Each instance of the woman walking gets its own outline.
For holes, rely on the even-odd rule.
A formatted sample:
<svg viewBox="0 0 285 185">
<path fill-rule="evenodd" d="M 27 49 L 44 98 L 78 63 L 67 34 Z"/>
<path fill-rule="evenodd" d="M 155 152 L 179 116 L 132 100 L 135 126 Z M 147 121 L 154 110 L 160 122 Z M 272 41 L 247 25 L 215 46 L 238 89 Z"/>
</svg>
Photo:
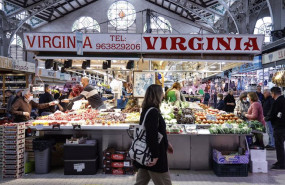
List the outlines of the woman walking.
<svg viewBox="0 0 285 185">
<path fill-rule="evenodd" d="M 147 88 L 144 100 L 142 106 L 142 112 L 140 120 L 140 126 L 142 123 L 144 118 L 147 111 L 152 108 L 146 116 L 145 123 L 144 122 L 146 134 L 146 142 L 152 156 L 152 161 L 149 165 L 145 166 L 138 163 L 134 162 L 135 166 L 139 169 L 137 174 L 136 181 L 135 185 L 147 185 L 151 179 L 155 185 L 171 185 L 171 181 L 169 172 L 168 168 L 167 151 L 170 153 L 173 153 L 173 149 L 171 145 L 168 141 L 166 131 L 166 126 L 165 122 L 160 113 L 159 107 L 164 97 L 163 91 L 161 86 L 157 85 L 152 85 Z M 163 136 L 160 142 L 158 142 L 158 138 L 159 132 Z"/>
</svg>

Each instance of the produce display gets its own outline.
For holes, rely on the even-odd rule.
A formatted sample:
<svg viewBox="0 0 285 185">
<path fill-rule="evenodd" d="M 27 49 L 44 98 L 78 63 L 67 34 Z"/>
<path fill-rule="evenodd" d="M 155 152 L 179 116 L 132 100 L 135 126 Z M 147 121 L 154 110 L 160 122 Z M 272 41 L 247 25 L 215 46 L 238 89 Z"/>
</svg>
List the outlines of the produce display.
<svg viewBox="0 0 285 185">
<path fill-rule="evenodd" d="M 126 107 L 125 108 L 122 112 L 125 113 L 127 113 L 140 112 L 140 107 L 138 106 L 138 102 L 137 98 L 130 98 L 127 103 Z"/>
<path fill-rule="evenodd" d="M 166 130 L 167 134 L 181 134 L 185 133 L 184 130 L 184 126 L 182 125 L 167 125 L 167 126 Z"/>
<path fill-rule="evenodd" d="M 248 121 L 247 123 L 249 127 L 253 130 L 261 132 L 266 132 L 266 130 L 262 123 L 258 121 Z"/>
<path fill-rule="evenodd" d="M 163 117 L 167 125 L 168 124 L 194 124 L 195 122 L 195 120 L 193 114 L 193 110 L 187 107 L 190 105 L 189 102 L 183 102 L 179 103 L 179 102 L 172 105 L 172 103 L 167 102 L 163 102 L 161 105 L 160 109 Z"/>
<path fill-rule="evenodd" d="M 247 123 L 235 124 L 237 123 L 229 124 L 231 123 L 226 123 L 221 125 L 213 124 L 209 129 L 210 133 L 213 134 L 250 134 L 252 130 L 252 129 L 248 127 Z"/>
<path fill-rule="evenodd" d="M 108 125 L 124 123 L 138 123 L 140 118 L 140 114 L 138 112 L 136 113 L 129 113 L 115 112 L 112 110 L 105 110 L 102 112 L 97 111 L 99 110 L 91 109 L 81 109 L 75 111 L 69 112 L 65 112 L 65 113 L 58 111 L 53 114 L 46 116 L 39 117 L 39 118 L 31 123 L 33 126 L 40 125 L 46 126 L 59 125 L 98 125 L 96 124 Z M 109 111 L 111 112 L 106 112 Z"/>
<path fill-rule="evenodd" d="M 196 124 L 216 124 L 233 123 L 238 123 L 238 124 L 243 122 L 243 120 L 239 119 L 235 114 L 231 113 L 227 113 L 223 111 L 220 111 L 216 109 L 209 109 L 211 108 L 207 109 L 208 110 L 197 112 L 195 114 Z"/>
</svg>

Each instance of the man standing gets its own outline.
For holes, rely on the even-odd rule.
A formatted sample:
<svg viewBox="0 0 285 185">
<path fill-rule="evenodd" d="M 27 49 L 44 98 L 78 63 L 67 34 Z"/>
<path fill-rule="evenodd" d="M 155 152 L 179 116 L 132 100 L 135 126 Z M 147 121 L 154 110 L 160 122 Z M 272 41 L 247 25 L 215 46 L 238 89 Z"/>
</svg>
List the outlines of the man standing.
<svg viewBox="0 0 285 185">
<path fill-rule="evenodd" d="M 233 95 L 233 90 L 229 90 L 229 92 L 227 96 L 225 97 L 224 102 L 225 106 L 224 107 L 224 111 L 229 112 L 234 112 L 235 106 L 236 106 L 235 99 Z"/>
<path fill-rule="evenodd" d="M 285 97 L 281 95 L 281 89 L 278 87 L 274 87 L 272 88 L 271 89 L 271 93 L 274 100 L 275 100 L 268 115 L 265 120 L 267 121 L 271 121 L 274 130 L 274 134 L 275 144 L 277 156 L 277 162 L 273 165 L 272 169 L 281 170 L 285 170 L 285 153 L 284 149 L 285 133 Z"/>
<path fill-rule="evenodd" d="M 7 117 L 11 117 L 10 113 L 9 113 L 11 109 L 12 103 L 15 97 L 12 92 L 11 90 L 6 90 L 5 93 L 5 97 L 8 97 L 7 105 L 6 110 Z"/>
<path fill-rule="evenodd" d="M 54 100 L 53 96 L 50 93 L 50 89 L 48 84 L 45 84 L 45 93 L 40 95 L 39 102 L 40 104 L 53 102 Z M 44 116 L 49 115 L 55 112 L 55 106 L 49 106 L 51 107 L 47 107 L 43 109 L 40 109 L 39 111 L 39 115 Z"/>
<path fill-rule="evenodd" d="M 18 100 L 13 104 L 10 112 L 14 117 L 14 122 L 24 122 L 29 120 L 32 109 L 32 108 L 36 108 L 41 109 L 46 108 L 50 106 L 53 106 L 57 103 L 53 102 L 41 104 L 36 103 L 32 100 L 33 98 L 33 94 L 28 90 L 30 89 L 27 89 L 23 91 L 22 94 L 23 97 L 18 98 Z"/>
<path fill-rule="evenodd" d="M 106 107 L 103 102 L 98 92 L 95 88 L 90 85 L 89 84 L 89 78 L 87 77 L 83 77 L 81 78 L 81 82 L 82 84 L 84 89 L 79 96 L 76 97 L 72 99 L 66 99 L 62 100 L 62 102 L 67 103 L 69 102 L 72 103 L 74 102 L 82 99 L 85 98 L 88 100 L 89 105 L 91 105 L 91 107 L 99 110 L 100 109 L 105 109 Z"/>
<path fill-rule="evenodd" d="M 264 98 L 264 96 L 261 91 L 261 87 L 259 84 L 257 87 L 257 91 L 256 92 L 261 103 L 263 104 Z"/>
<path fill-rule="evenodd" d="M 268 115 L 274 101 L 274 99 L 273 99 L 269 90 L 265 90 L 264 93 L 263 111 L 264 117 L 266 117 Z M 270 150 L 276 149 L 275 148 L 275 143 L 273 134 L 273 130 L 272 126 L 271 121 L 266 121 L 266 129 L 269 136 L 269 142 L 268 146 L 265 147 Z"/>
</svg>

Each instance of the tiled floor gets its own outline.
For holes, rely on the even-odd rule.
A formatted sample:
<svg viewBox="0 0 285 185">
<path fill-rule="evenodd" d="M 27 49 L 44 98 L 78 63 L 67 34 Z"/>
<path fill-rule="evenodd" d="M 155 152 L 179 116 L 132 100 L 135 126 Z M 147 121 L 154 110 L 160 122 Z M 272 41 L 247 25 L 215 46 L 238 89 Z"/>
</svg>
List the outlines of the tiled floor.
<svg viewBox="0 0 285 185">
<path fill-rule="evenodd" d="M 254 184 L 258 185 L 267 184 L 285 184 L 285 171 L 271 171 L 267 174 L 251 174 L 247 177 L 243 177 L 225 178 L 215 176 L 212 171 L 205 171 L 171 170 L 171 177 L 174 185 L 214 185 L 225 185 L 248 184 Z M 15 180 L 8 180 L 2 181 L 3 184 L 12 185 L 72 185 L 129 185 L 134 184 L 135 180 L 135 176 L 119 176 L 105 175 L 101 173 L 93 176 L 63 176 L 63 170 L 55 170 L 48 174 L 42 175 L 31 174 L 27 175 L 26 174 L 23 178 Z M 269 166 L 274 162 L 275 158 L 275 152 L 271 151 L 267 153 L 268 155 Z"/>
</svg>

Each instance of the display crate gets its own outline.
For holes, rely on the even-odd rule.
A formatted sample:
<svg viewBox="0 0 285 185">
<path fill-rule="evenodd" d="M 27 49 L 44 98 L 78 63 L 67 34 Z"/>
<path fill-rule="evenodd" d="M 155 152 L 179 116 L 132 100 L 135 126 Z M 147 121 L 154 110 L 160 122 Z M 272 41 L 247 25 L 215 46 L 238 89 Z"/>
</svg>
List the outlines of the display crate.
<svg viewBox="0 0 285 185">
<path fill-rule="evenodd" d="M 98 155 L 98 148 L 97 141 L 95 140 L 90 141 L 88 142 L 93 144 L 64 144 L 64 160 L 88 160 L 95 159 Z"/>
<path fill-rule="evenodd" d="M 248 175 L 248 164 L 219 164 L 214 161 L 213 164 L 213 169 L 215 174 L 219 177 L 247 177 Z"/>
<path fill-rule="evenodd" d="M 64 163 L 64 175 L 93 175 L 97 173 L 98 167 L 98 156 L 96 159 L 90 160 L 65 160 Z"/>
<path fill-rule="evenodd" d="M 234 152 L 229 151 L 225 151 L 221 152 L 215 149 L 213 151 L 213 158 L 216 163 L 221 164 L 248 164 L 249 162 L 249 153 L 247 149 L 247 152 L 246 150 L 244 155 L 229 155 L 229 154 Z"/>
</svg>

